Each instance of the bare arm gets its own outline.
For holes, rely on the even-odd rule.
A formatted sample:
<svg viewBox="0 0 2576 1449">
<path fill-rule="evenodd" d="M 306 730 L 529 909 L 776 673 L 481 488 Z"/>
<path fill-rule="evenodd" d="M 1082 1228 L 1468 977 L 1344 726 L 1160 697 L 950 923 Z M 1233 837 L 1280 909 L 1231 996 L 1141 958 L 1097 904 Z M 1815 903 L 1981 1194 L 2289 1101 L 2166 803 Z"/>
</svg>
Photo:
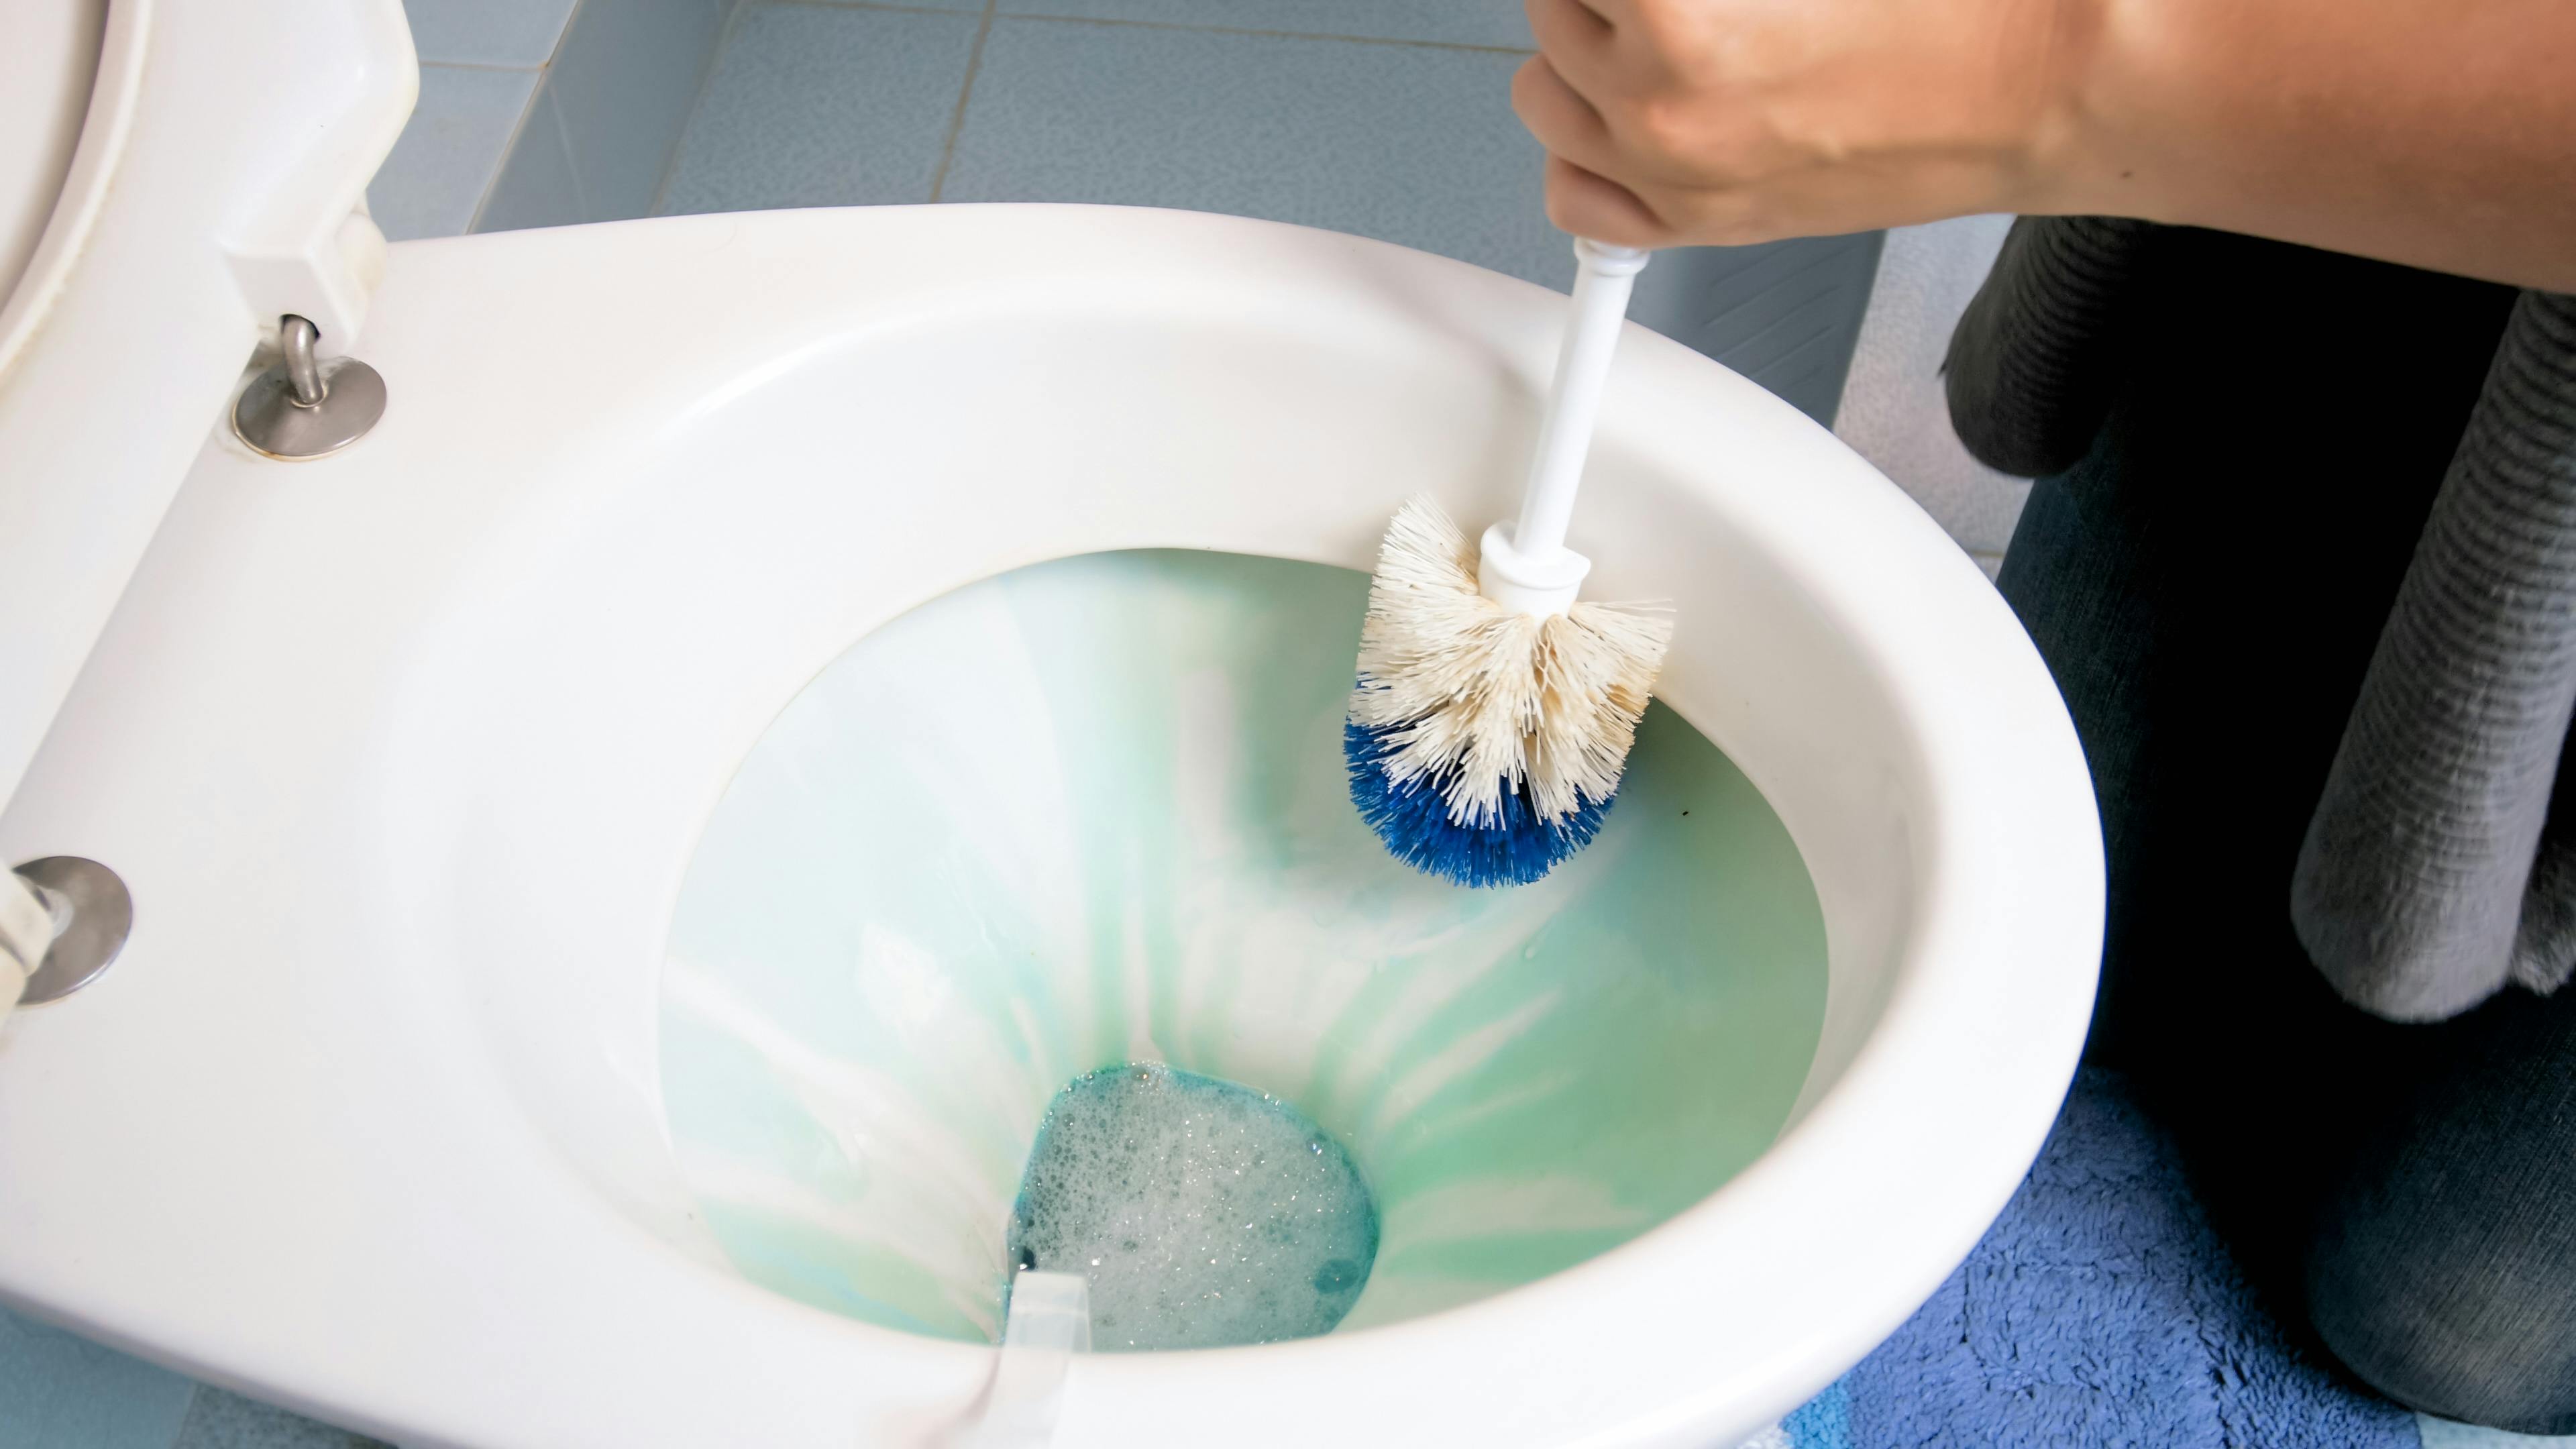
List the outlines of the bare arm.
<svg viewBox="0 0 2576 1449">
<path fill-rule="evenodd" d="M 1981 212 L 2118 215 L 2244 232 L 2544 289 L 2576 292 L 2576 0 L 1527 0 L 1541 52 L 1515 79 L 1515 108 L 1549 151 L 1549 210 L 1566 229 L 1629 244 L 1729 243 L 1851 231 Z"/>
</svg>

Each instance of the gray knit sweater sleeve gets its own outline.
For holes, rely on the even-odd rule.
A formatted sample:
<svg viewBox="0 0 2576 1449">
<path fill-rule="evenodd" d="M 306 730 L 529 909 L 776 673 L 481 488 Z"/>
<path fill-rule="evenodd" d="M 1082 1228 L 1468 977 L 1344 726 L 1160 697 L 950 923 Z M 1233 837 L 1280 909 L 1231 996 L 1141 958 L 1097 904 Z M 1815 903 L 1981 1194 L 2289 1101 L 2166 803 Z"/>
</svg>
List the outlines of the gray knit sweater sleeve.
<svg viewBox="0 0 2576 1449">
<path fill-rule="evenodd" d="M 2105 217 L 2017 217 L 1988 278 L 1953 333 L 1943 368 L 1948 407 L 1954 428 L 1971 455 L 1987 466 L 2015 476 L 2036 477 L 2066 470 L 2086 453 L 2124 376 L 2130 318 L 2157 229 L 2148 223 Z"/>
<path fill-rule="evenodd" d="M 2309 956 L 2347 1000 L 2393 1020 L 2435 1020 L 2470 1008 L 2510 982 L 2552 991 L 2576 972 L 2576 779 L 2560 776 L 2576 706 L 2576 298 L 2528 292 L 2519 298 L 2385 627 L 2305 838 L 2289 893 L 2290 917 Z M 2068 469 L 2089 449 L 2126 374 L 2129 321 L 2150 298 L 2160 228 L 2113 218 L 2020 218 L 1989 277 L 1954 334 L 1945 370 L 1952 420 L 1973 455 L 2003 471 L 2033 476 Z"/>
<path fill-rule="evenodd" d="M 2527 292 L 2519 299 L 2375 653 L 2301 852 L 2290 897 L 2293 921 L 2311 957 L 2346 999 L 2387 1018 L 2424 1021 L 2474 1006 L 2513 979 L 2540 991 L 2557 987 L 2576 964 L 2576 840 L 2544 839 L 2556 775 L 2576 704 L 2576 298 Z"/>
</svg>

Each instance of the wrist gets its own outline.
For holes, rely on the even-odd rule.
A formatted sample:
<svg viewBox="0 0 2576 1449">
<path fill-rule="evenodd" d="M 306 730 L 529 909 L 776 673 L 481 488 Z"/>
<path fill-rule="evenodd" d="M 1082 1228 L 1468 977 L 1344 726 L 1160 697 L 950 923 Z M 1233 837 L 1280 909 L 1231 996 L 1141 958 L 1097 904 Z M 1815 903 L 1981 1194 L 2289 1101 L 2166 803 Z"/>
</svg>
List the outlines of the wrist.
<svg viewBox="0 0 2576 1449">
<path fill-rule="evenodd" d="M 2042 0 L 2050 30 L 2040 97 L 2006 183 L 2006 210 L 2026 214 L 2102 214 L 2175 221 L 2168 186 L 2175 172 L 2156 155 L 2172 137 L 2155 119 L 2172 111 L 2163 78 L 2172 75 L 2176 14 L 2191 8 L 2187 0 Z"/>
</svg>

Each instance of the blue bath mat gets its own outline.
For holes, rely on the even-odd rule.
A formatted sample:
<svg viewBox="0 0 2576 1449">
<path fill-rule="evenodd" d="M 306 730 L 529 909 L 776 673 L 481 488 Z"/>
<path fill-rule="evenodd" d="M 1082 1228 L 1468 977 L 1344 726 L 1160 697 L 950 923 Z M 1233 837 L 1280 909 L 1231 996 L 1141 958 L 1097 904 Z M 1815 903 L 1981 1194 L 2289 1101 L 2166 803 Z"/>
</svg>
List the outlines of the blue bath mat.
<svg viewBox="0 0 2576 1449">
<path fill-rule="evenodd" d="M 1919 1313 L 1862 1364 L 1783 1424 L 1776 1439 L 1804 1449 L 2418 1449 L 2427 1442 L 2415 1415 L 2344 1382 L 2292 1344 L 2253 1299 L 2185 1186 L 2170 1145 L 2139 1111 L 2119 1076 L 2088 1070 L 2081 1074 L 2042 1155 L 1993 1229 Z"/>
</svg>

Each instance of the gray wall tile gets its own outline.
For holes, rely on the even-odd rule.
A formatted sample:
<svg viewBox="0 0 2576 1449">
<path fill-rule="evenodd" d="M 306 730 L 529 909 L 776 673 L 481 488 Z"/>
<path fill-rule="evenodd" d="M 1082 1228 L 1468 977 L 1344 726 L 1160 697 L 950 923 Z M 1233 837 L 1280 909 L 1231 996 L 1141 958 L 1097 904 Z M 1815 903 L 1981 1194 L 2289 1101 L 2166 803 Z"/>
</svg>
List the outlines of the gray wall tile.
<svg viewBox="0 0 2576 1449">
<path fill-rule="evenodd" d="M 539 72 L 423 64 L 420 69 L 420 101 L 392 151 L 369 187 L 370 210 L 390 240 L 463 234 L 469 228 L 501 165 L 538 81 Z"/>
<path fill-rule="evenodd" d="M 523 129 L 473 229 L 484 232 L 573 224 L 589 219 L 579 179 L 574 170 L 551 89 L 540 88 Z"/>
<path fill-rule="evenodd" d="M 544 64 L 551 58 L 577 0 L 405 0 L 405 7 L 419 58 L 423 62 L 462 63 L 533 68 Z"/>
<path fill-rule="evenodd" d="M 795 5 L 757 5 L 740 13 L 680 147 L 661 208 L 669 213 L 927 201 L 972 51 L 979 17 Z"/>
<path fill-rule="evenodd" d="M 583 0 L 545 82 L 555 101 L 584 201 L 584 219 L 594 221 L 647 216 L 717 46 L 726 13 L 725 0 Z"/>
<path fill-rule="evenodd" d="M 1528 49 L 1533 45 L 1522 0 L 998 0 L 1001 13 L 1151 22 L 1313 35 L 1325 35 Z"/>
<path fill-rule="evenodd" d="M 187 1410 L 193 1385 L 189 1379 L 67 1333 L 0 1310 L 0 1449 L 168 1449 Z"/>
</svg>

